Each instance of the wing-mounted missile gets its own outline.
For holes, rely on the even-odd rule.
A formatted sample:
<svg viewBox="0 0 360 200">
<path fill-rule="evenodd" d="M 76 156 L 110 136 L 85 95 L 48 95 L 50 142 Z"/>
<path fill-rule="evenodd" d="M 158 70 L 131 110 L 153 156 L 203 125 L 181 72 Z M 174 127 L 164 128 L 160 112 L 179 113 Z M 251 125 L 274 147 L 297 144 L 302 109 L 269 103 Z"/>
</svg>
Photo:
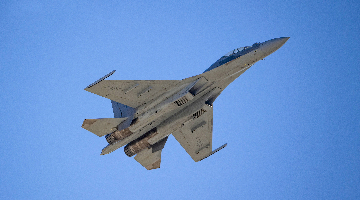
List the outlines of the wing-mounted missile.
<svg viewBox="0 0 360 200">
<path fill-rule="evenodd" d="M 214 150 L 208 155 L 199 160 L 200 161 L 205 159 L 206 158 L 207 158 L 212 155 L 219 151 L 227 146 L 227 143 L 225 143 L 225 144 Z"/>
<path fill-rule="evenodd" d="M 98 80 L 86 87 L 85 89 L 90 88 L 95 85 L 99 83 L 109 77 L 113 74 L 114 74 L 116 70 L 113 70 L 113 71 L 107 74 Z"/>
</svg>

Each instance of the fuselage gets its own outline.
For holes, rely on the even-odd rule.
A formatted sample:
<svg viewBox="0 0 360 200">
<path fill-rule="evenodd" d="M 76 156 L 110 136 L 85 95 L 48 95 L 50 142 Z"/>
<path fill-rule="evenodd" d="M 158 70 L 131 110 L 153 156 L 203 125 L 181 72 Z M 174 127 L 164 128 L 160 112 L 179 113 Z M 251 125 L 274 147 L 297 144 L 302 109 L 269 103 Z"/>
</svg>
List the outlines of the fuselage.
<svg viewBox="0 0 360 200">
<path fill-rule="evenodd" d="M 256 43 L 251 46 L 236 49 L 222 57 L 201 74 L 182 80 L 180 85 L 175 89 L 162 95 L 158 100 L 146 105 L 139 106 L 136 110 L 131 124 L 126 130 L 129 136 L 119 141 L 113 141 L 108 147 L 104 148 L 102 154 L 106 154 L 116 149 L 110 145 L 118 147 L 131 143 L 134 146 L 138 141 L 139 145 L 137 147 L 142 148 L 156 143 L 169 135 L 175 131 L 185 123 L 193 118 L 195 114 L 205 106 L 212 106 L 214 101 L 227 86 L 248 69 L 255 63 L 269 55 L 282 46 L 289 38 L 277 38 L 261 43 Z M 126 154 L 130 156 L 137 152 L 131 152 Z M 129 151 L 128 147 L 125 152 Z"/>
</svg>

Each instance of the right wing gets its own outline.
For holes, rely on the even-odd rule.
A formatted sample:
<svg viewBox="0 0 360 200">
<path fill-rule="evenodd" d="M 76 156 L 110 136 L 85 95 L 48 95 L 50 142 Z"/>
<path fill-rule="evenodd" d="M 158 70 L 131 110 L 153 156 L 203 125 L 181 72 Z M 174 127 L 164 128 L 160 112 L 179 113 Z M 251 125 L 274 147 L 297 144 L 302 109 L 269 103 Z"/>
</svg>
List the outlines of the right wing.
<svg viewBox="0 0 360 200">
<path fill-rule="evenodd" d="M 136 108 L 140 106 L 153 101 L 157 99 L 166 93 L 174 91 L 174 88 L 180 87 L 184 84 L 179 80 L 104 80 L 95 84 L 88 86 L 85 90 L 109 99 L 131 107 Z"/>
</svg>

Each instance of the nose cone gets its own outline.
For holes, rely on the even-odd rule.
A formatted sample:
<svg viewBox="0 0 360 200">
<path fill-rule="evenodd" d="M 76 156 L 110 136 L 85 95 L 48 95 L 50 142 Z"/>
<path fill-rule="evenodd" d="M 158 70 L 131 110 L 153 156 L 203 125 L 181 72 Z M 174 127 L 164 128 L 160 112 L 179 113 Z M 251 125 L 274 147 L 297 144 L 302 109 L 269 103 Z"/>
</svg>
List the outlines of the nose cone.
<svg viewBox="0 0 360 200">
<path fill-rule="evenodd" d="M 278 38 L 275 38 L 267 41 L 260 44 L 261 45 L 260 48 L 262 52 L 263 50 L 264 56 L 267 56 L 274 52 L 284 45 L 290 37 L 282 37 Z"/>
<path fill-rule="evenodd" d="M 277 48 L 279 48 L 284 44 L 287 42 L 290 37 L 282 37 L 274 39 L 276 42 L 278 46 L 279 44 L 279 47 Z"/>
</svg>

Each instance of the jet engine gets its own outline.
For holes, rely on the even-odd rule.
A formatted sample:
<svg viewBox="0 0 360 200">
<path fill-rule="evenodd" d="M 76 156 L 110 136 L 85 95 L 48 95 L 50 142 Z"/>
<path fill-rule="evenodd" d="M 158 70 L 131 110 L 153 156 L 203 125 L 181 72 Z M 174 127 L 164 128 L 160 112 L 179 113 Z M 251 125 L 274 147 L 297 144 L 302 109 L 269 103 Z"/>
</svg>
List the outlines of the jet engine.
<svg viewBox="0 0 360 200">
<path fill-rule="evenodd" d="M 117 130 L 112 133 L 105 136 L 106 139 L 109 144 L 111 144 L 118 140 L 121 140 L 131 135 L 132 134 L 134 133 L 130 131 L 129 128 L 127 128 L 122 130 L 121 131 Z"/>
<path fill-rule="evenodd" d="M 158 134 L 157 129 L 155 128 L 151 130 L 138 139 L 131 142 L 125 146 L 124 151 L 127 156 L 131 157 L 136 154 L 142 151 L 143 149 L 152 147 L 151 146 L 151 144 L 147 141 L 151 138 Z"/>
</svg>

